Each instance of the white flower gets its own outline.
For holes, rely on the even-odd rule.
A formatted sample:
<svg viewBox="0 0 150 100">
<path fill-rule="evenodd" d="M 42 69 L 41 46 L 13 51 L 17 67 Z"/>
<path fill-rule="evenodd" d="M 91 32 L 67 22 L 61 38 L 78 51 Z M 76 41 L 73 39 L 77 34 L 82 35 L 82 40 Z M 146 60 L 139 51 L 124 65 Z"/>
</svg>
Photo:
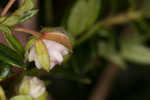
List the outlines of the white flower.
<svg viewBox="0 0 150 100">
<path fill-rule="evenodd" d="M 50 61 L 49 69 L 52 69 L 55 65 L 60 64 L 62 63 L 63 59 L 63 57 L 69 53 L 69 49 L 64 46 L 61 44 L 51 40 L 42 40 L 45 45 L 47 49 Z M 41 69 L 42 67 L 40 63 L 37 58 L 37 56 L 35 50 L 35 46 L 32 46 L 32 47 L 29 52 L 29 61 L 32 62 L 30 61 L 35 61 L 35 64 L 37 68 Z"/>
<path fill-rule="evenodd" d="M 21 90 L 23 90 L 21 91 L 20 92 L 22 95 L 22 91 L 25 90 L 30 90 L 28 92 L 24 93 L 23 94 L 29 95 L 33 98 L 37 98 L 43 94 L 44 92 L 45 94 L 46 89 L 43 81 L 37 78 L 38 77 L 33 77 L 25 76 L 23 80 L 22 81 L 21 85 L 20 86 L 20 90 Z M 29 84 L 26 83 L 30 82 L 29 83 Z"/>
<path fill-rule="evenodd" d="M 53 68 L 54 68 L 54 66 L 58 64 L 60 65 L 63 61 L 65 56 L 71 52 L 72 52 L 72 45 L 68 36 L 64 34 L 66 32 L 58 31 L 57 29 L 53 28 L 46 28 L 41 31 L 41 35 L 32 39 L 27 43 L 26 48 L 26 52 L 25 56 L 27 57 L 30 62 L 33 61 L 34 61 L 37 68 L 40 69 L 42 68 L 48 72 Z"/>
</svg>

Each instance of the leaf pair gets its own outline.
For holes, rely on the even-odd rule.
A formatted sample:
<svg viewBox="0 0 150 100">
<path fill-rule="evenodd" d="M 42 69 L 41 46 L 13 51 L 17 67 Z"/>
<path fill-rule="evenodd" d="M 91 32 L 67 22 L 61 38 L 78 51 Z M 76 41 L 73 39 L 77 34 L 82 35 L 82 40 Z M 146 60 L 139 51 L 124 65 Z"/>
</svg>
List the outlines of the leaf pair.
<svg viewBox="0 0 150 100">
<path fill-rule="evenodd" d="M 18 24 L 27 20 L 34 16 L 36 13 L 37 15 L 38 10 L 37 9 L 33 9 L 34 7 L 35 0 L 25 0 L 24 4 L 22 5 L 20 5 L 22 6 L 18 9 L 10 16 L 3 21 L 2 24 L 9 26 L 12 26 Z"/>
</svg>

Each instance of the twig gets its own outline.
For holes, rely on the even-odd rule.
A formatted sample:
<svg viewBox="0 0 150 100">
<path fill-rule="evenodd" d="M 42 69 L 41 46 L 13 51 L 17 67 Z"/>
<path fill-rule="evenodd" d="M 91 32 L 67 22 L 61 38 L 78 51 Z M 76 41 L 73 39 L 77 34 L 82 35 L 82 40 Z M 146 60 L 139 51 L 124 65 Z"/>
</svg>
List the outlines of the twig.
<svg viewBox="0 0 150 100">
<path fill-rule="evenodd" d="M 1 16 L 5 16 L 10 8 L 14 3 L 16 0 L 9 0 L 9 1 L 3 10 L 1 14 Z"/>
<path fill-rule="evenodd" d="M 118 66 L 117 68 L 115 64 L 111 64 L 103 71 L 105 72 L 101 75 L 100 76 L 99 80 L 95 88 L 92 93 L 92 94 L 89 99 L 90 100 L 106 100 L 107 97 L 110 91 L 110 89 L 112 85 L 113 81 L 115 78 L 119 70 Z"/>
<path fill-rule="evenodd" d="M 34 35 L 35 36 L 39 37 L 40 33 L 33 30 L 27 29 L 20 27 L 14 27 L 14 31 L 23 32 Z"/>
</svg>

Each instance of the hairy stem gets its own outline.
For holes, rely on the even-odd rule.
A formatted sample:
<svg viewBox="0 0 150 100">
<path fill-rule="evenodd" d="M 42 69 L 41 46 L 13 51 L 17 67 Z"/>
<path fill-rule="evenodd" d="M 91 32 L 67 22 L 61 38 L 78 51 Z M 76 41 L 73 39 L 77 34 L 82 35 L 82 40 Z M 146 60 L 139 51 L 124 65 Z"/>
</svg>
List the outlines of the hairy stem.
<svg viewBox="0 0 150 100">
<path fill-rule="evenodd" d="M 27 29 L 20 27 L 14 27 L 14 31 L 23 32 L 34 35 L 35 36 L 39 37 L 40 33 L 33 30 Z"/>
<path fill-rule="evenodd" d="M 8 11 L 14 3 L 16 0 L 9 0 L 9 1 L 3 10 L 1 14 L 1 16 L 5 16 L 6 15 Z"/>
</svg>

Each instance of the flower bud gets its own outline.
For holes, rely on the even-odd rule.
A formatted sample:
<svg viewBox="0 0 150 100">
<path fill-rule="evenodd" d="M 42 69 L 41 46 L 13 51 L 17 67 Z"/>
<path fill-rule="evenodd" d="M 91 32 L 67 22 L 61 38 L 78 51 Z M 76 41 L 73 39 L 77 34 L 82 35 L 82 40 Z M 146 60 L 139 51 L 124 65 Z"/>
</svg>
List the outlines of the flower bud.
<svg viewBox="0 0 150 100">
<path fill-rule="evenodd" d="M 33 77 L 25 76 L 24 79 L 23 79 L 21 84 L 19 88 L 19 94 L 23 95 L 27 95 L 31 96 L 34 100 L 46 100 L 47 97 L 46 90 L 45 86 L 43 81 L 39 80 L 37 77 Z M 41 98 L 43 99 L 38 99 Z"/>
<path fill-rule="evenodd" d="M 72 52 L 72 46 L 70 42 L 68 37 L 61 32 L 59 31 L 49 31 L 43 30 L 45 31 L 40 31 L 42 32 L 42 36 L 38 39 L 35 40 L 29 51 L 29 55 L 28 57 L 29 61 L 35 61 L 35 63 L 36 67 L 40 69 L 42 68 L 46 70 L 47 71 L 48 71 L 54 67 L 55 65 L 60 64 L 63 62 L 64 56 L 65 56 L 71 52 Z"/>
</svg>

